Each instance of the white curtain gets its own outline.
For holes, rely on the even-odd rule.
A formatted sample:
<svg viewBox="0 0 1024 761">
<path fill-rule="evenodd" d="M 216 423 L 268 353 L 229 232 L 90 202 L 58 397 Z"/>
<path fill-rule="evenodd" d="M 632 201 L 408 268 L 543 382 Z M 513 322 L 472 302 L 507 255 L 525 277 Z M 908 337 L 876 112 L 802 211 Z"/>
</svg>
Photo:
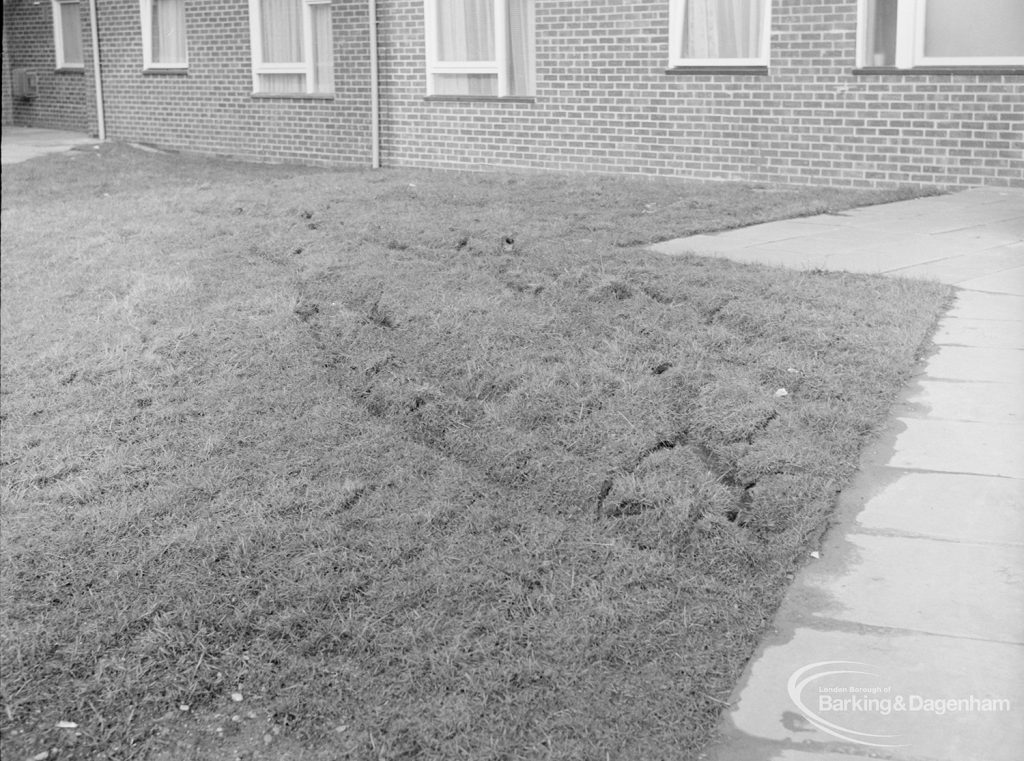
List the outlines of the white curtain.
<svg viewBox="0 0 1024 761">
<path fill-rule="evenodd" d="M 183 63 L 187 61 L 185 26 L 185 0 L 152 0 L 152 58 L 154 63 Z"/>
<path fill-rule="evenodd" d="M 480 61 L 493 62 L 497 60 L 495 11 L 497 7 L 504 7 L 506 3 L 497 3 L 493 0 L 436 0 L 437 14 L 437 59 L 441 62 L 467 62 Z M 534 87 L 534 0 L 507 0 L 507 60 L 501 63 L 506 69 L 509 91 L 513 95 L 532 94 Z M 449 73 L 434 75 L 434 92 L 438 94 L 461 95 L 497 95 L 498 76 L 494 74 L 484 73 L 460 74 Z"/>
<path fill-rule="evenodd" d="M 83 65 L 82 34 L 80 14 L 80 2 L 63 2 L 59 6 L 63 63 L 67 65 Z"/>
<path fill-rule="evenodd" d="M 897 0 L 872 0 L 867 4 L 866 47 L 865 64 L 869 66 L 890 66 L 896 63 L 897 4 Z"/>
<path fill-rule="evenodd" d="M 262 63 L 302 64 L 303 35 L 302 18 L 302 0 L 260 0 L 260 18 L 262 53 Z M 260 74 L 260 92 L 275 93 L 289 93 L 304 92 L 306 88 L 305 76 L 301 74 Z"/>
<path fill-rule="evenodd" d="M 509 20 L 508 18 L 509 82 L 511 95 L 528 95 L 534 92 L 534 0 L 508 0 Z"/>
<path fill-rule="evenodd" d="M 494 61 L 496 57 L 495 36 L 494 0 L 437 0 L 437 59 L 443 62 Z M 435 93 L 445 95 L 497 95 L 497 76 L 492 74 L 440 74 L 435 76 Z"/>
<path fill-rule="evenodd" d="M 334 85 L 333 31 L 331 21 L 331 7 L 329 3 L 322 3 L 310 5 L 312 27 L 314 78 L 314 91 L 322 93 L 329 93 L 334 91 Z"/>
<path fill-rule="evenodd" d="M 683 58 L 705 59 L 710 58 L 756 58 L 760 52 L 762 25 L 766 0 L 687 0 L 684 4 L 683 39 Z"/>
<path fill-rule="evenodd" d="M 260 0 L 263 63 L 302 63 L 302 0 Z"/>
<path fill-rule="evenodd" d="M 495 61 L 495 25 L 493 0 L 437 0 L 438 60 L 448 62 L 471 61 Z"/>
<path fill-rule="evenodd" d="M 459 95 L 492 96 L 498 95 L 497 82 L 497 76 L 492 74 L 436 74 L 434 78 L 434 93 L 438 95 Z"/>
</svg>

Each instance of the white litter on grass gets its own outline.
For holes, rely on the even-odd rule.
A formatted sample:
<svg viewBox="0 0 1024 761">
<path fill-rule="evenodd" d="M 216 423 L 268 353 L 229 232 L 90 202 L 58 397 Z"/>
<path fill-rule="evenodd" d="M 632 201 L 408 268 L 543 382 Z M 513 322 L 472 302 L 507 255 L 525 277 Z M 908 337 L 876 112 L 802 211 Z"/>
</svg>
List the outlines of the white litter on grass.
<svg viewBox="0 0 1024 761">
<path fill-rule="evenodd" d="M 232 692 L 231 697 L 232 701 L 237 702 L 241 702 L 243 699 L 243 695 L 239 692 Z"/>
<path fill-rule="evenodd" d="M 810 552 L 810 556 L 815 559 L 820 559 L 820 552 L 816 551 Z"/>
<path fill-rule="evenodd" d="M 792 368 L 787 368 L 787 373 L 795 374 L 799 374 L 799 370 L 791 367 Z"/>
<path fill-rule="evenodd" d="M 788 395 L 788 391 L 784 388 L 779 388 L 774 394 L 775 397 L 783 397 Z"/>
<path fill-rule="evenodd" d="M 64 720 L 56 722 L 56 728 L 69 729 L 75 729 L 79 726 L 77 723 L 69 721 L 62 721 Z"/>
<path fill-rule="evenodd" d="M 187 712 L 190 710 L 190 706 L 187 704 L 180 704 L 179 706 L 179 710 L 183 712 Z"/>
</svg>

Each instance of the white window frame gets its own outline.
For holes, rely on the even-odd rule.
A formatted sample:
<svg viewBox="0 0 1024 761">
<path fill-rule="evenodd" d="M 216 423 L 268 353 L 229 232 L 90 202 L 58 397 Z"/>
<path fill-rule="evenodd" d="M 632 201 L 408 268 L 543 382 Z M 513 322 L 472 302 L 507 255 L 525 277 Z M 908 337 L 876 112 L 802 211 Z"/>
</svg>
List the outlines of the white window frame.
<svg viewBox="0 0 1024 761">
<path fill-rule="evenodd" d="M 262 21 L 259 0 L 249 0 L 252 65 L 253 93 L 265 96 L 287 96 L 293 94 L 320 96 L 333 96 L 333 92 L 315 90 L 315 62 L 312 55 L 314 44 L 311 6 L 318 5 L 332 6 L 332 0 L 302 0 L 303 39 L 302 61 L 289 63 L 267 63 L 263 61 L 262 42 Z M 305 89 L 294 93 L 284 92 L 268 92 L 259 89 L 259 76 L 274 74 L 297 74 L 304 75 Z M 333 22 L 333 9 L 330 15 Z"/>
<path fill-rule="evenodd" d="M 435 95 L 435 75 L 454 74 L 474 74 L 497 75 L 497 97 L 533 97 L 534 92 L 522 93 L 511 93 L 508 72 L 508 0 L 494 0 L 495 38 L 494 45 L 495 61 L 438 61 L 438 37 L 437 20 L 438 8 L 436 0 L 424 0 L 426 56 L 426 96 Z M 470 95 L 453 97 L 495 97 Z M 532 89 L 536 87 L 531 76 Z"/>
<path fill-rule="evenodd" d="M 683 57 L 683 42 L 681 33 L 685 16 L 685 5 L 688 0 L 671 0 L 669 19 L 669 67 L 733 67 L 768 66 L 770 62 L 770 38 L 772 14 L 772 0 L 765 0 L 765 9 L 761 33 L 760 48 L 757 56 L 744 58 L 703 58 Z"/>
<path fill-rule="evenodd" d="M 74 5 L 81 12 L 81 0 L 51 0 L 52 20 L 55 48 L 55 60 L 57 69 L 84 70 L 84 49 L 83 53 L 83 61 L 75 62 L 69 62 L 65 60 L 65 51 L 62 18 L 62 5 Z"/>
<path fill-rule="evenodd" d="M 153 21 L 152 14 L 152 0 L 139 0 L 142 32 L 143 56 L 143 70 L 176 70 L 188 68 L 188 57 L 187 28 L 182 30 L 182 34 L 185 35 L 185 58 L 184 62 L 167 63 L 163 62 L 154 62 L 152 58 L 153 53 L 152 48 Z"/>
<path fill-rule="evenodd" d="M 993 66 L 1024 66 L 1024 56 L 950 57 L 926 56 L 924 52 L 927 5 L 928 0 L 898 0 L 895 63 L 889 66 L 901 69 L 920 67 Z M 860 0 L 858 8 L 857 53 L 856 59 L 858 67 L 870 67 L 874 65 L 867 59 L 866 43 L 868 38 L 868 0 Z"/>
</svg>

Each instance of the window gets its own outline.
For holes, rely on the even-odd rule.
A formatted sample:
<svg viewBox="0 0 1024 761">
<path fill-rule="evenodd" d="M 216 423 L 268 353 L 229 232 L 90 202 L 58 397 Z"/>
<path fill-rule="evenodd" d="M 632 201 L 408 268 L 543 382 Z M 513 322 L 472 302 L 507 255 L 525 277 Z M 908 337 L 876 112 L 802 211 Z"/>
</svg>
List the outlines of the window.
<svg viewBox="0 0 1024 761">
<path fill-rule="evenodd" d="M 187 67 L 187 56 L 185 14 L 185 0 L 140 0 L 143 37 L 143 46 L 144 68 L 166 69 Z"/>
<path fill-rule="evenodd" d="M 52 0 L 53 21 L 57 68 L 84 68 L 82 41 L 82 35 L 79 0 Z"/>
<path fill-rule="evenodd" d="M 861 0 L 859 65 L 910 68 L 916 66 L 1000 65 L 1024 65 L 1024 2 L 1018 0 Z"/>
<path fill-rule="evenodd" d="M 529 96 L 535 92 L 534 0 L 425 0 L 427 72 L 427 95 L 482 96 L 486 97 Z"/>
<path fill-rule="evenodd" d="M 331 94 L 334 90 L 334 54 L 331 7 L 331 0 L 250 0 L 251 41 L 253 60 L 254 92 L 269 94 Z"/>
<path fill-rule="evenodd" d="M 670 8 L 670 65 L 678 66 L 767 66 L 769 61 L 770 0 L 672 0 Z"/>
</svg>

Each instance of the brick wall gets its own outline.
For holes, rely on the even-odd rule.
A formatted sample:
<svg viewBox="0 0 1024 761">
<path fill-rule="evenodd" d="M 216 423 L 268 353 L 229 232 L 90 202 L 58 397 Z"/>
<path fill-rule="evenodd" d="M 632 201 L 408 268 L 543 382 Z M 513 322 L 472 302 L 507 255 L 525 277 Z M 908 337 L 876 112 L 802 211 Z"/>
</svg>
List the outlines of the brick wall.
<svg viewBox="0 0 1024 761">
<path fill-rule="evenodd" d="M 248 3 L 244 0 L 192 0 L 185 5 L 189 64 L 187 72 L 143 73 L 142 35 L 138 0 L 99 0 L 99 30 L 107 137 L 155 144 L 164 147 L 272 161 L 300 161 L 328 164 L 369 164 L 370 151 L 370 97 L 366 5 L 348 0 L 333 0 L 333 25 L 335 41 L 335 99 L 253 97 Z"/>
<path fill-rule="evenodd" d="M 12 124 L 13 116 L 12 85 L 9 58 L 9 52 L 7 40 L 7 28 L 5 24 L 2 30 L 3 41 L 2 56 L 2 113 L 2 125 Z"/>
<path fill-rule="evenodd" d="M 385 123 L 384 159 L 389 164 L 432 166 L 516 167 L 673 175 L 685 177 L 865 186 L 908 183 L 1024 185 L 1024 75 L 916 74 L 854 75 L 857 0 L 774 0 L 771 64 L 768 75 L 714 74 L 668 74 L 668 2 L 616 0 L 537 0 L 537 95 L 535 103 L 424 101 L 425 74 L 421 0 L 384 0 L 381 10 Z"/>
<path fill-rule="evenodd" d="M 79 131 L 87 131 L 89 121 L 86 94 L 85 71 L 56 71 L 51 5 L 48 1 L 35 3 L 30 0 L 14 0 L 4 5 L 4 45 L 6 62 L 12 69 L 25 67 L 37 72 L 39 81 L 39 95 L 33 99 L 11 98 L 11 122 L 19 125 Z M 83 29 L 88 30 L 88 2 L 82 2 Z"/>
<path fill-rule="evenodd" d="M 423 0 L 378 0 L 384 165 L 451 168 L 510 167 L 668 175 L 697 178 L 866 186 L 905 184 L 968 185 L 1024 185 L 1024 73 L 854 74 L 857 0 L 774 0 L 769 73 L 667 73 L 669 0 L 536 0 L 537 92 L 534 102 L 425 100 Z M 138 0 L 98 0 L 107 132 L 110 137 L 196 151 L 260 159 L 367 165 L 370 157 L 368 34 L 364 0 L 333 0 L 336 94 L 335 99 L 253 98 L 247 0 L 190 0 L 186 9 L 190 65 L 187 74 L 143 73 Z M 33 12 L 49 25 L 49 5 L 33 6 L 21 0 L 14 23 L 22 36 Z M 74 81 L 87 84 L 77 96 L 95 126 L 90 70 Z M 47 29 L 50 48 L 44 53 L 52 73 L 52 36 Z M 24 124 L 30 115 L 14 109 Z"/>
</svg>

